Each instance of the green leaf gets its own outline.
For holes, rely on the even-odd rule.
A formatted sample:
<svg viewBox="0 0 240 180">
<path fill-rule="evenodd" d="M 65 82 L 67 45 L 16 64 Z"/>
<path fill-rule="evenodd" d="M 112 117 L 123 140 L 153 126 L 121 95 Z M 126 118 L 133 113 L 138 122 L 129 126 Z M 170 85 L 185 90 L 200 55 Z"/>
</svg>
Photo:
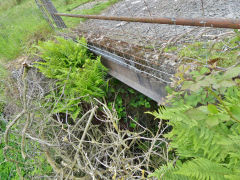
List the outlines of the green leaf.
<svg viewBox="0 0 240 180">
<path fill-rule="evenodd" d="M 135 92 L 133 89 L 129 88 L 128 91 L 132 94 L 136 93 Z"/>
<path fill-rule="evenodd" d="M 133 128 L 137 127 L 136 126 L 136 124 L 134 123 L 130 123 L 130 127 Z"/>
<path fill-rule="evenodd" d="M 193 85 L 189 87 L 189 91 L 190 90 L 196 93 L 200 91 L 202 86 L 202 84 L 200 83 L 194 83 L 196 84 L 191 84 Z"/>
<path fill-rule="evenodd" d="M 240 73 L 240 67 L 234 67 L 236 68 L 232 68 L 226 71 L 223 76 L 223 79 L 230 79 L 239 75 Z"/>
<path fill-rule="evenodd" d="M 208 159 L 198 157 L 198 158 L 185 162 L 179 169 L 175 174 L 184 175 L 190 177 L 191 177 L 192 180 L 210 180 L 208 179 L 215 180 L 225 180 L 224 176 L 232 173 L 232 171 L 222 165 Z"/>
<path fill-rule="evenodd" d="M 208 114 L 205 114 L 201 111 L 197 109 L 190 109 L 192 110 L 188 110 L 186 113 L 187 116 L 191 119 L 197 120 L 201 120 L 206 119 L 207 115 Z"/>
<path fill-rule="evenodd" d="M 194 83 L 195 85 L 195 82 L 191 81 L 185 81 L 183 84 L 181 89 L 183 90 L 190 89 L 191 88 Z"/>
<path fill-rule="evenodd" d="M 239 175 L 225 175 L 224 177 L 228 180 L 239 180 L 240 175 L 239 177 Z"/>
<path fill-rule="evenodd" d="M 76 109 L 78 108 L 73 109 L 75 110 L 72 115 L 72 117 L 75 121 L 76 119 L 80 113 L 81 111 L 81 109 L 80 108 Z"/>
<path fill-rule="evenodd" d="M 229 121 L 231 119 L 229 115 L 227 114 L 219 114 L 219 119 L 224 122 L 227 121 Z"/>
<path fill-rule="evenodd" d="M 206 120 L 207 125 L 210 127 L 211 127 L 215 126 L 219 124 L 219 121 L 217 116 L 209 116 Z"/>
<path fill-rule="evenodd" d="M 235 105 L 231 107 L 230 106 L 230 111 L 233 115 L 234 117 L 240 120 L 240 107 L 236 105 Z"/>
<path fill-rule="evenodd" d="M 212 84 L 216 84 L 217 82 L 215 76 L 209 75 L 210 76 L 206 76 L 203 80 L 198 82 L 200 84 L 202 85 L 200 86 L 205 86 L 203 87 L 210 86 Z"/>
<path fill-rule="evenodd" d="M 236 83 L 234 81 L 230 80 L 224 80 L 222 81 L 217 83 L 213 85 L 214 90 L 215 89 L 218 89 L 224 87 L 225 88 L 229 87 L 236 86 Z"/>
<path fill-rule="evenodd" d="M 218 112 L 218 110 L 216 106 L 212 104 L 208 104 L 208 111 L 213 114 L 217 114 Z"/>
<path fill-rule="evenodd" d="M 208 114 L 208 110 L 207 106 L 201 106 L 196 109 L 200 110 L 202 113 L 207 114 Z"/>
<path fill-rule="evenodd" d="M 200 74 L 202 74 L 202 75 L 206 73 L 210 72 L 209 68 L 205 67 L 202 67 L 200 70 Z"/>
<path fill-rule="evenodd" d="M 145 102 L 145 106 L 146 108 L 150 108 L 151 106 L 149 102 Z"/>
</svg>

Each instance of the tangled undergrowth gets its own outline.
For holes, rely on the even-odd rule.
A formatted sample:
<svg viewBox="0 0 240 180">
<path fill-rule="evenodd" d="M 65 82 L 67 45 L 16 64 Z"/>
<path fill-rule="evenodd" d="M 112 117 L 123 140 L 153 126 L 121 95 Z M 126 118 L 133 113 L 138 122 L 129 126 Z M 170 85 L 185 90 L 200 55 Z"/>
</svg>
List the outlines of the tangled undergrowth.
<svg viewBox="0 0 240 180">
<path fill-rule="evenodd" d="M 51 178 L 82 179 L 80 178 L 101 179 L 116 179 L 120 178 L 129 179 L 135 179 L 146 178 L 152 171 L 163 163 L 168 161 L 168 157 L 173 156 L 167 151 L 168 143 L 163 136 L 164 131 L 168 131 L 168 126 L 162 121 L 143 123 L 146 117 L 153 121 L 153 117 L 149 115 L 143 115 L 138 111 L 146 111 L 157 105 L 132 89 L 124 86 L 118 89 L 114 88 L 119 87 L 119 82 L 107 77 L 107 70 L 101 65 L 99 57 L 95 59 L 95 57 L 87 52 L 86 48 L 70 40 L 66 40 L 58 37 L 55 41 L 51 41 L 40 44 L 38 48 L 42 60 L 34 63 L 34 67 L 25 63 L 20 71 L 16 76 L 14 81 L 17 93 L 20 96 L 15 96 L 15 101 L 19 101 L 20 111 L 11 122 L 5 127 L 4 138 L 4 156 L 6 161 L 15 163 L 17 172 L 15 172 L 16 177 L 29 179 L 42 177 Z M 44 169 L 38 169 L 47 161 L 49 165 Z M 20 157 L 10 156 L 17 151 Z M 84 39 L 80 39 L 80 43 L 86 43 Z M 39 159 L 43 158 L 40 163 L 36 163 Z M 31 171 L 36 173 L 28 173 Z"/>
<path fill-rule="evenodd" d="M 239 168 L 240 149 L 239 144 L 239 124 L 240 120 L 239 103 L 240 98 L 239 79 L 240 69 L 238 56 L 234 61 L 234 65 L 230 67 L 218 68 L 216 64 L 211 66 L 199 67 L 190 72 L 179 66 L 179 72 L 175 75 L 182 78 L 176 84 L 181 86 L 177 90 L 168 88 L 169 92 L 168 103 L 170 107 L 160 107 L 158 111 L 153 112 L 158 106 L 144 96 L 112 79 L 107 76 L 107 70 L 101 65 L 99 57 L 95 57 L 86 50 L 86 45 L 79 46 L 86 43 L 84 39 L 79 40 L 79 44 L 58 37 L 56 40 L 43 43 L 37 48 L 40 52 L 41 61 L 34 63 L 34 67 L 24 62 L 22 69 L 14 76 L 15 80 L 4 83 L 8 93 L 17 104 L 16 116 L 9 116 L 8 123 L 1 127 L 2 140 L 0 153 L 4 155 L 4 166 L 9 168 L 5 168 L 5 177 L 11 172 L 11 178 L 20 179 L 46 178 L 55 179 L 150 179 L 178 180 L 186 179 L 191 180 L 200 179 L 224 179 L 237 180 L 240 175 Z M 10 168 L 15 169 L 13 174 Z M 17 88 L 11 90 L 10 86 Z M 148 110 L 148 114 L 142 114 Z"/>
</svg>

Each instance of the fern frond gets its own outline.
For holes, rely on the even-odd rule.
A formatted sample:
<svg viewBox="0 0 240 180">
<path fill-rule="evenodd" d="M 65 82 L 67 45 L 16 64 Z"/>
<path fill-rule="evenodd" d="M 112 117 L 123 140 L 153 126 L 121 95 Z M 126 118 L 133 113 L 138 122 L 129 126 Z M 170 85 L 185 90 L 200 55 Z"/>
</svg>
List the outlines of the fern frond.
<svg viewBox="0 0 240 180">
<path fill-rule="evenodd" d="M 107 73 L 107 69 L 101 64 L 100 57 L 96 59 L 90 59 L 89 53 L 87 51 L 86 45 L 86 41 L 83 37 L 78 44 L 71 40 L 67 40 L 63 38 L 57 37 L 57 42 L 51 41 L 40 43 L 39 48 L 43 62 L 37 62 L 35 65 L 45 76 L 49 78 L 58 80 L 57 85 L 61 86 L 59 93 L 61 93 L 64 86 L 64 97 L 72 97 L 73 100 L 75 96 L 76 97 L 83 97 L 82 100 L 86 102 L 90 101 L 92 97 L 101 98 L 105 96 L 105 88 L 107 84 L 105 77 Z M 80 111 L 78 105 L 79 104 L 72 100 L 67 101 L 67 100 L 60 99 L 66 103 L 61 105 L 64 107 L 57 107 L 56 112 L 65 112 L 72 113 L 72 117 L 75 119 L 78 115 Z"/>
<path fill-rule="evenodd" d="M 173 173 L 177 174 L 182 175 L 193 178 L 199 180 L 210 180 L 208 179 L 215 180 L 225 180 L 225 176 L 231 175 L 233 172 L 225 167 L 219 164 L 214 162 L 207 159 L 201 158 L 196 158 L 196 159 L 189 161 L 185 162 L 179 169 L 179 170 Z"/>
<path fill-rule="evenodd" d="M 190 109 L 192 107 L 190 106 L 181 106 L 179 107 L 169 107 L 167 108 L 163 107 L 159 107 L 158 111 L 151 112 L 147 112 L 148 114 L 152 114 L 157 119 L 161 119 L 168 120 L 170 119 L 174 121 L 175 120 L 177 121 L 182 119 L 183 112 L 184 112 Z"/>
<path fill-rule="evenodd" d="M 180 175 L 174 173 L 178 171 L 178 168 L 173 166 L 170 162 L 168 165 L 165 165 L 161 166 L 161 168 L 157 170 L 153 173 L 148 177 L 155 177 L 159 180 L 192 180 L 188 177 L 183 175 Z"/>
</svg>

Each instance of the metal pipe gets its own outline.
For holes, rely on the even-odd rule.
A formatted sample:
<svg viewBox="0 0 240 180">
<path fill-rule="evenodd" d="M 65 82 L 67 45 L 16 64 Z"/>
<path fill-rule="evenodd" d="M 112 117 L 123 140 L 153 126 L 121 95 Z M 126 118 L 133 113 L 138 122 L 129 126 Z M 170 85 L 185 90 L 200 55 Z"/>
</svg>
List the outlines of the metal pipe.
<svg viewBox="0 0 240 180">
<path fill-rule="evenodd" d="M 110 16 L 90 15 L 78 15 L 72 14 L 58 13 L 54 13 L 55 15 L 62 16 L 78 18 L 96 19 L 103 20 L 123 21 L 130 22 L 152 23 L 159 24 L 181 25 L 186 26 L 195 26 L 206 27 L 223 28 L 240 29 L 240 20 L 235 19 L 207 18 L 173 18 L 161 17 L 155 18 L 135 17 L 122 17 Z"/>
</svg>

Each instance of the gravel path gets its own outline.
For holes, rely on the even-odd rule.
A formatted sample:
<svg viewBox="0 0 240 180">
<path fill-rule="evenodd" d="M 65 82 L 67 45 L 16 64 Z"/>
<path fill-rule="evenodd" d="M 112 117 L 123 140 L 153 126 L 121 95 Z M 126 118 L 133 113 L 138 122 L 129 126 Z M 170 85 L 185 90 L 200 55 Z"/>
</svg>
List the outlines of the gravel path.
<svg viewBox="0 0 240 180">
<path fill-rule="evenodd" d="M 185 17 L 187 18 L 202 17 L 235 18 L 240 18 L 240 13 L 239 9 L 240 5 L 240 0 L 122 0 L 101 14 L 108 16 L 152 17 Z M 121 40 L 126 40 L 130 42 L 134 42 L 139 43 L 139 40 L 135 41 L 132 35 L 139 36 L 138 40 L 143 38 L 141 37 L 157 37 L 162 40 L 166 40 L 170 38 L 191 30 L 196 27 L 179 26 L 165 25 L 148 24 L 140 23 L 130 23 L 113 21 L 93 20 L 88 20 L 87 22 L 79 26 L 80 29 L 84 29 L 90 31 L 102 31 L 105 35 Z M 223 32 L 223 29 L 215 29 L 214 34 Z M 200 32 L 203 28 L 199 28 Z"/>
</svg>

